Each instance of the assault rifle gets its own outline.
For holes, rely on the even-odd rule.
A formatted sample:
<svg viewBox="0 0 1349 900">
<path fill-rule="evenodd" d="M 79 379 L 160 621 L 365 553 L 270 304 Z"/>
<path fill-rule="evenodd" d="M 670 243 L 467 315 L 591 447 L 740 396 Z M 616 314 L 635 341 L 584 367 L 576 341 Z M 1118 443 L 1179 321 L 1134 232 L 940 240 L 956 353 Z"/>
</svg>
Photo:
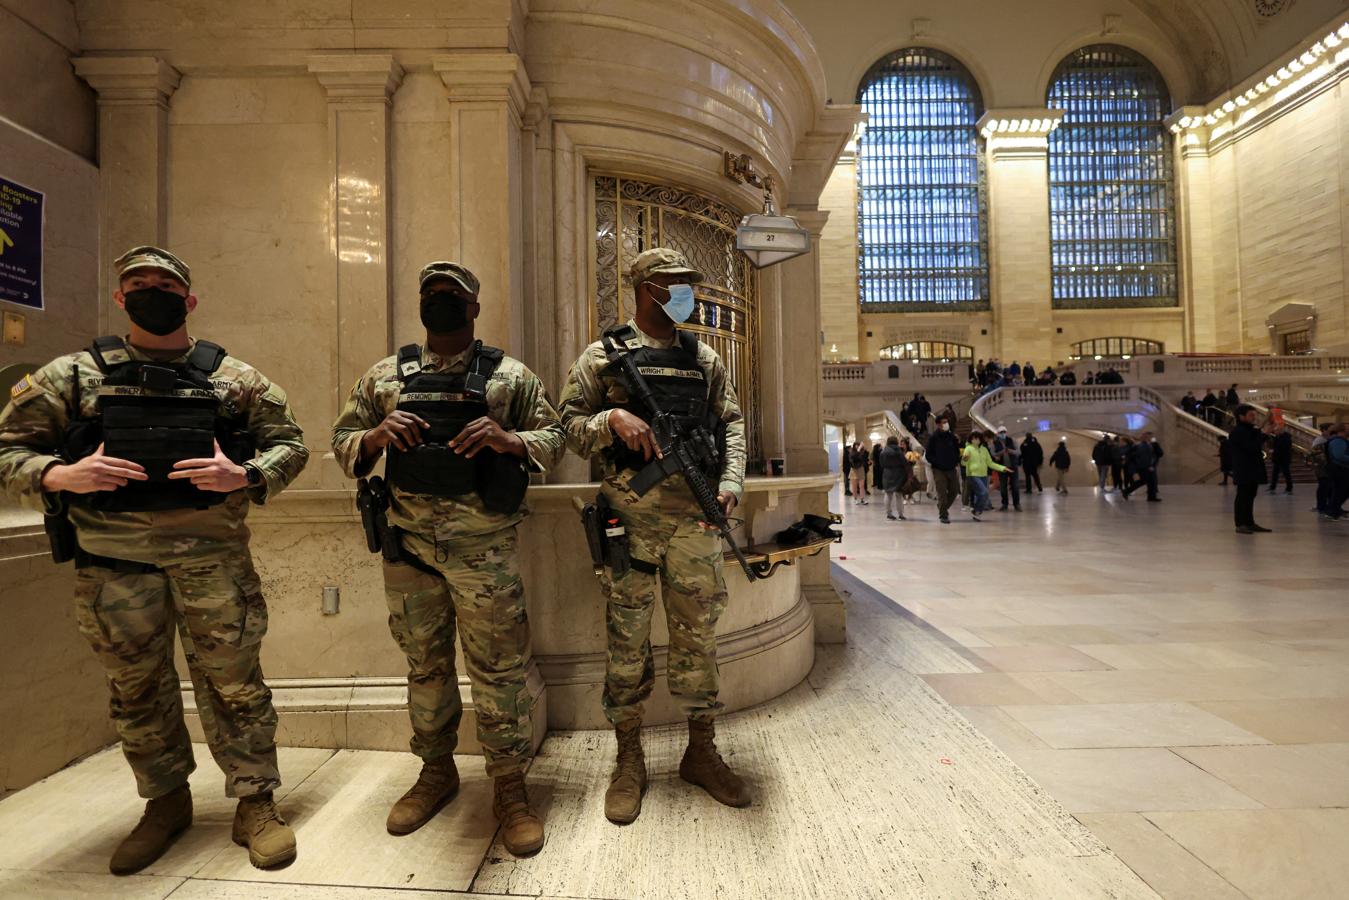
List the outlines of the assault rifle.
<svg viewBox="0 0 1349 900">
<path fill-rule="evenodd" d="M 630 392 L 651 414 L 651 425 L 660 455 L 629 479 L 628 488 L 641 497 L 671 474 L 681 474 L 702 511 L 704 522 L 715 527 L 726 542 L 750 581 L 758 578 L 733 536 L 730 523 L 718 500 L 716 491 L 704 473 L 702 466 L 719 459 L 716 440 L 706 427 L 699 425 L 687 430 L 681 429 L 674 415 L 662 410 L 631 354 L 616 341 L 610 340 L 607 349 L 609 362 L 618 367 Z"/>
</svg>

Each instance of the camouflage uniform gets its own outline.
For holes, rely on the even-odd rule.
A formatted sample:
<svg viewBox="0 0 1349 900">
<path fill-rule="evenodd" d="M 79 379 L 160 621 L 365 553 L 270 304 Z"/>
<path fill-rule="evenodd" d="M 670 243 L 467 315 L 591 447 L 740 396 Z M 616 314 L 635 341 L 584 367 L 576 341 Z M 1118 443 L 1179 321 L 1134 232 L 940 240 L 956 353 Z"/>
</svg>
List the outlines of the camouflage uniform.
<svg viewBox="0 0 1349 900">
<path fill-rule="evenodd" d="M 457 628 L 463 647 L 488 774 L 495 777 L 523 770 L 532 746 L 531 699 L 526 684 L 526 664 L 530 655 L 528 624 L 516 552 L 516 526 L 529 512 L 524 505 L 511 516 L 488 511 L 475 493 L 448 498 L 406 492 L 392 485 L 389 523 L 404 530 L 403 548 L 437 575 L 404 563 L 383 565 L 390 629 L 409 661 L 409 712 L 413 727 L 412 752 L 426 760 L 454 751 L 462 709 L 455 668 L 454 634 Z M 518 361 L 505 356 L 487 383 L 488 417 L 524 439 L 529 469 L 541 473 L 555 464 L 566 449 L 557 414 L 538 377 Z M 401 387 L 394 356 L 377 363 L 358 381 L 334 426 L 332 441 L 337 460 L 349 477 L 365 477 L 374 467 L 375 459 L 359 463 L 361 439 L 396 408 Z M 421 358 L 422 373 L 465 374 L 474 356 L 472 347 L 453 357 L 443 357 L 423 347 Z"/>
<path fill-rule="evenodd" d="M 631 569 L 617 581 L 606 576 L 608 651 L 606 683 L 602 701 L 608 719 L 615 725 L 641 719 L 643 701 L 651 694 L 654 673 L 649 636 L 658 579 L 664 601 L 670 639 L 667 669 L 670 690 L 685 717 L 712 721 L 720 711 L 715 629 L 728 597 L 722 574 L 722 542 L 719 535 L 701 527 L 702 513 L 682 477 L 673 474 L 640 498 L 626 487 L 633 470 L 618 471 L 606 455 L 602 490 L 623 522 L 633 557 L 659 566 L 659 576 Z M 629 399 L 621 378 L 603 372 L 609 363 L 601 342 L 591 344 L 572 367 L 559 404 L 569 448 L 585 458 L 598 454 L 617 440 L 609 426 L 609 409 Z M 700 341 L 696 358 L 707 379 L 710 410 L 727 424 L 726 444 L 718 490 L 741 496 L 746 458 L 743 417 L 723 362 L 712 348 Z M 633 321 L 628 322 L 645 346 L 669 348 L 678 340 L 663 341 L 643 333 Z"/>
<path fill-rule="evenodd" d="M 309 456 L 283 390 L 242 361 L 227 356 L 211 378 L 225 415 L 242 417 L 259 450 L 252 463 L 263 475 L 263 484 L 232 493 L 222 502 L 209 508 L 138 512 L 96 511 L 74 502 L 68 510 L 81 549 L 87 554 L 148 565 L 149 571 L 133 574 L 95 565 L 77 569 L 76 608 L 78 625 L 105 667 L 113 719 L 142 797 L 157 798 L 184 784 L 195 766 L 184 722 L 171 628 L 176 623 L 183 644 L 203 729 L 215 759 L 227 776 L 226 795 L 237 798 L 270 791 L 280 783 L 274 741 L 276 716 L 259 662 L 260 643 L 267 627 L 267 609 L 249 552 L 245 519 L 250 501 L 260 504 L 279 493 L 301 470 Z M 88 351 L 60 357 L 18 384 L 0 416 L 0 484 L 23 504 L 51 514 L 60 510 L 62 497 L 41 491 L 41 476 L 55 463 L 66 425 L 73 417 L 94 415 L 103 374 Z M 183 363 L 188 353 L 168 359 L 126 345 L 133 359 Z M 79 378 L 80 411 L 71 410 L 74 379 Z"/>
</svg>

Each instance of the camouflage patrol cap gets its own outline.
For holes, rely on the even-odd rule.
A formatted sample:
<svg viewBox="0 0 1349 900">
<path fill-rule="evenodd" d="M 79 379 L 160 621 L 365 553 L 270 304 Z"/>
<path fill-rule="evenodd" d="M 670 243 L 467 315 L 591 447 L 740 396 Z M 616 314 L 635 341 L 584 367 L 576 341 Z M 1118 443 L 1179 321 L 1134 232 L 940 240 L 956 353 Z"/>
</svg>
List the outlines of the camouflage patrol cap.
<svg viewBox="0 0 1349 900">
<path fill-rule="evenodd" d="M 114 264 L 119 280 L 123 279 L 131 272 L 139 269 L 154 268 L 167 272 L 189 287 L 191 283 L 189 266 L 169 251 L 149 245 L 134 247 L 115 260 Z"/>
<path fill-rule="evenodd" d="M 633 262 L 630 269 L 630 282 L 635 286 L 655 275 L 687 275 L 690 283 L 702 282 L 706 278 L 703 274 L 690 266 L 683 254 L 670 248 L 656 247 L 647 250 L 638 255 Z"/>
<path fill-rule="evenodd" d="M 438 278 L 445 278 L 454 282 L 475 298 L 478 294 L 480 285 L 477 277 L 465 267 L 456 263 L 447 261 L 434 261 L 423 267 L 419 274 L 419 291 L 424 291 L 428 282 Z"/>
</svg>

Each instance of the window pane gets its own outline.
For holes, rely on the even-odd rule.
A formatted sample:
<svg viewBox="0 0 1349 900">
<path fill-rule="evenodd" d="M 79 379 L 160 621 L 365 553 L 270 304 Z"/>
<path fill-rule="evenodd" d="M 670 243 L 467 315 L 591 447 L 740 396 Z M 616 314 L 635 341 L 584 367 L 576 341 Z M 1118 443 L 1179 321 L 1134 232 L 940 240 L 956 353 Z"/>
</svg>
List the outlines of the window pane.
<svg viewBox="0 0 1349 900">
<path fill-rule="evenodd" d="M 989 304 L 986 228 L 986 196 L 980 140 L 975 125 L 983 111 L 979 90 L 967 70 L 953 58 L 931 49 L 911 48 L 893 53 L 876 63 L 863 80 L 857 101 L 870 116 L 857 151 L 859 293 L 863 309 L 874 312 L 928 309 L 987 309 Z"/>
<path fill-rule="evenodd" d="M 1175 230 L 1172 143 L 1162 120 L 1170 112 L 1170 96 L 1159 74 L 1147 60 L 1128 49 L 1108 44 L 1081 48 L 1062 63 L 1048 91 L 1048 106 L 1066 111 L 1062 125 L 1049 135 L 1049 158 L 1054 308 L 1168 307 L 1177 305 Z"/>
</svg>

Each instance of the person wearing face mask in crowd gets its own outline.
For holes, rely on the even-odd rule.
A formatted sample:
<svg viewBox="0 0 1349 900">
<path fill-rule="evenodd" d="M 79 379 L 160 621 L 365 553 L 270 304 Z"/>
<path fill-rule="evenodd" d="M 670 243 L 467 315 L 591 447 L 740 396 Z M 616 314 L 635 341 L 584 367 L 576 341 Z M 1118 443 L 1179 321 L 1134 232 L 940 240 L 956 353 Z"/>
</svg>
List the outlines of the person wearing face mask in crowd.
<svg viewBox="0 0 1349 900">
<path fill-rule="evenodd" d="M 109 868 L 116 875 L 135 873 L 158 859 L 193 820 L 188 777 L 195 767 L 173 660 L 175 630 L 180 634 L 207 744 L 226 777 L 226 796 L 239 798 L 232 835 L 259 868 L 284 864 L 296 856 L 295 835 L 278 814 L 272 791 L 281 784 L 275 745 L 277 718 L 258 658 L 268 613 L 250 553 L 245 518 L 251 503 L 263 504 L 281 492 L 303 469 L 309 455 L 282 388 L 211 342 L 190 337 L 186 319 L 198 306 L 188 265 L 167 250 L 142 245 L 117 258 L 115 302 L 131 319 L 129 335 L 101 337 L 88 350 L 60 357 L 17 383 L 0 417 L 0 484 L 20 502 L 45 512 L 56 561 L 75 560 L 75 619 L 106 671 L 113 721 L 146 806 L 142 819 L 113 852 Z"/>
<path fill-rule="evenodd" d="M 971 490 L 971 506 L 972 518 L 976 521 L 981 521 L 980 514 L 992 508 L 989 496 L 989 469 L 996 470 L 1005 474 L 1010 474 L 1011 470 L 995 461 L 989 451 L 988 446 L 993 440 L 992 433 L 981 433 L 976 431 L 971 434 L 970 441 L 962 452 L 961 458 Z"/>
<path fill-rule="evenodd" d="M 959 439 L 952 429 L 952 419 L 945 415 L 939 420 L 937 429 L 930 438 L 925 450 L 926 461 L 931 467 L 937 500 L 940 523 L 949 524 L 949 509 L 961 492 L 960 478 L 961 448 Z"/>
<path fill-rule="evenodd" d="M 478 278 L 453 261 L 427 264 L 419 274 L 421 320 L 426 329 L 425 345 L 411 344 L 373 366 L 357 381 L 331 432 L 335 457 L 348 477 L 365 478 L 383 454 L 390 496 L 387 519 L 393 535 L 383 566 L 390 627 L 409 664 L 409 710 L 413 731 L 411 749 L 424 762 L 418 780 L 387 814 L 386 830 L 399 836 L 417 830 L 454 796 L 460 782 L 453 757 L 463 710 L 455 670 L 456 624 L 475 705 L 478 735 L 494 785 L 493 809 L 507 850 L 520 857 L 537 851 L 545 841 L 542 817 L 532 808 L 523 779 L 532 748 L 531 697 L 526 682 L 529 629 L 517 550 L 517 526 L 529 512 L 522 504 L 529 472 L 546 472 L 564 455 L 565 439 L 557 413 L 538 377 L 518 361 L 474 338 L 475 322 L 481 307 Z"/>
<path fill-rule="evenodd" d="M 628 540 L 632 568 L 616 577 L 606 569 L 608 659 L 602 707 L 616 734 L 617 759 L 605 800 L 605 816 L 617 825 L 631 822 L 639 815 L 647 778 L 640 735 L 644 704 L 655 683 L 650 634 L 658 580 L 671 639 L 667 668 L 669 689 L 679 710 L 688 720 L 688 743 L 678 775 L 729 807 L 745 807 L 752 801 L 746 783 L 727 766 L 714 745 L 714 722 L 724 705 L 719 701 L 716 626 L 728 599 L 722 572 L 723 541 L 704 524 L 701 508 L 679 472 L 665 476 L 640 496 L 629 485 L 661 452 L 648 410 L 631 402 L 633 391 L 609 360 L 630 353 L 663 411 L 672 415 L 686 430 L 705 429 L 716 436 L 717 451 L 704 471 L 728 517 L 742 494 L 746 457 L 745 422 L 725 366 L 716 351 L 680 327 L 695 311 L 693 286 L 705 279 L 677 250 L 653 247 L 636 256 L 629 271 L 636 305 L 634 318 L 587 347 L 571 369 L 559 405 L 570 448 L 583 457 L 600 456 L 605 466 L 601 493 L 621 520 Z M 860 502 L 858 461 L 853 461 L 854 494 Z"/>
</svg>

